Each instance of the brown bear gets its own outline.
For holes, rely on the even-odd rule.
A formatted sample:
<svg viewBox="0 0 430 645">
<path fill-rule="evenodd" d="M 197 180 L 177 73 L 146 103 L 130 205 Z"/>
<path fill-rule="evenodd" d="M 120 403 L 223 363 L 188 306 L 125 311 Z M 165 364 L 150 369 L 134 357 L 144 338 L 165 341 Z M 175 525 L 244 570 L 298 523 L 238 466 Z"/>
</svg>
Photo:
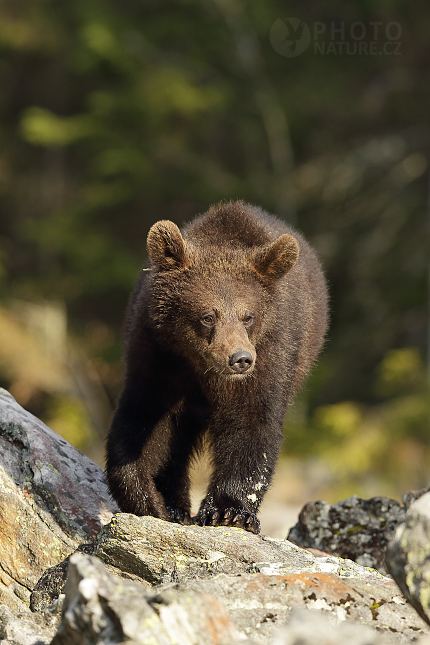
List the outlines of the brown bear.
<svg viewBox="0 0 430 645">
<path fill-rule="evenodd" d="M 126 322 L 125 343 L 126 374 L 124 386 L 107 439 L 107 477 L 111 493 L 122 511 L 188 524 L 237 526 L 258 534 L 260 525 L 256 515 L 262 499 L 270 484 L 283 437 L 283 421 L 287 407 L 321 349 L 327 326 L 327 293 L 323 273 L 314 251 L 298 232 L 258 208 L 238 201 L 215 205 L 181 230 L 172 221 L 159 221 L 150 228 L 147 242 L 150 266 L 142 271 L 130 300 Z M 190 462 L 201 446 L 204 435 L 208 440 L 212 456 L 213 472 L 207 493 L 195 518 L 190 519 Z"/>
</svg>

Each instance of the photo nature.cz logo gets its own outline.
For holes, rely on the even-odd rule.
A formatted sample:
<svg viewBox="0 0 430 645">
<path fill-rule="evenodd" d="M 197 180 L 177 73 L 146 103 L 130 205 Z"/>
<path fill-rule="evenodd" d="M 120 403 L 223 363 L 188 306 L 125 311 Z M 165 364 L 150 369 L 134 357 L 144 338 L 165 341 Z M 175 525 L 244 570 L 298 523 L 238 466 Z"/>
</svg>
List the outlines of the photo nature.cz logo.
<svg viewBox="0 0 430 645">
<path fill-rule="evenodd" d="M 289 17 L 284 19 L 278 18 L 273 23 L 270 32 L 270 41 L 273 48 L 278 54 L 288 58 L 293 58 L 305 52 L 308 48 L 313 37 L 313 54 L 318 55 L 400 55 L 402 28 L 398 22 L 391 21 L 384 26 L 383 21 L 375 21 L 367 23 L 357 21 L 348 25 L 343 22 L 338 23 L 332 22 L 328 25 L 322 22 L 313 22 L 312 27 L 313 35 L 307 24 L 302 19 Z"/>
<path fill-rule="evenodd" d="M 303 20 L 296 18 L 292 18 L 282 19 L 278 18 L 272 25 L 270 33 L 270 41 L 276 52 L 286 57 L 295 57 L 303 53 L 309 47 L 311 36 L 309 28 Z"/>
</svg>

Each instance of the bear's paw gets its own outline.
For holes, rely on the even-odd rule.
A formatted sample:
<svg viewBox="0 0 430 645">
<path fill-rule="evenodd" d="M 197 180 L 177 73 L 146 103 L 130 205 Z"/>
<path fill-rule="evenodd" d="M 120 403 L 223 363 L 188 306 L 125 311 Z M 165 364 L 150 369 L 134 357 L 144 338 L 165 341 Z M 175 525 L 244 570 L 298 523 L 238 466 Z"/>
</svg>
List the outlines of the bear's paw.
<svg viewBox="0 0 430 645">
<path fill-rule="evenodd" d="M 167 506 L 167 510 L 170 516 L 170 521 L 181 524 L 186 525 L 190 525 L 193 523 L 190 514 L 187 510 L 180 508 L 175 507 L 175 508 Z"/>
<path fill-rule="evenodd" d="M 194 524 L 202 526 L 230 526 L 238 528 L 242 528 L 255 534 L 260 533 L 260 523 L 256 515 L 247 509 L 241 506 L 224 508 L 211 504 L 200 509 L 198 514 L 194 517 Z"/>
</svg>

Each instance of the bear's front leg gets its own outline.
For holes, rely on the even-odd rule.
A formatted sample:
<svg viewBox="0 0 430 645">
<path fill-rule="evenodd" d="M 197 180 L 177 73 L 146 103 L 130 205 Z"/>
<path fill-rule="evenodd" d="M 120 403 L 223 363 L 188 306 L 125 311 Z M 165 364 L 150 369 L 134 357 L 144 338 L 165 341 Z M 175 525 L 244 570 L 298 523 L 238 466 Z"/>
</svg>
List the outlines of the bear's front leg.
<svg viewBox="0 0 430 645">
<path fill-rule="evenodd" d="M 163 435 L 158 427 L 158 433 L 155 424 L 144 424 L 147 420 L 146 409 L 134 402 L 127 391 L 122 396 L 112 422 L 106 445 L 106 475 L 110 492 L 122 512 L 131 513 L 141 516 L 149 515 L 169 521 L 169 514 L 166 508 L 163 496 L 157 489 L 154 479 L 162 463 L 159 453 L 158 446 L 161 442 L 156 435 Z"/>
<path fill-rule="evenodd" d="M 171 415 L 179 396 L 173 387 L 167 387 L 154 367 L 149 379 L 142 368 L 138 374 L 127 375 L 125 386 L 112 421 L 106 444 L 106 473 L 109 490 L 122 512 L 133 513 L 137 515 L 150 515 L 165 520 L 170 520 L 170 514 L 166 506 L 164 497 L 157 485 L 157 477 L 164 467 L 169 458 L 169 448 L 172 431 Z"/>
<path fill-rule="evenodd" d="M 257 517 L 257 512 L 265 493 L 269 487 L 276 463 L 282 440 L 282 422 L 270 427 L 258 428 L 256 421 L 253 427 L 238 427 L 238 423 L 233 422 L 227 431 L 219 432 L 211 431 L 214 467 L 214 472 L 206 495 L 194 520 L 196 524 L 213 526 L 220 525 L 240 527 L 254 533 L 260 533 L 260 523 Z"/>
</svg>

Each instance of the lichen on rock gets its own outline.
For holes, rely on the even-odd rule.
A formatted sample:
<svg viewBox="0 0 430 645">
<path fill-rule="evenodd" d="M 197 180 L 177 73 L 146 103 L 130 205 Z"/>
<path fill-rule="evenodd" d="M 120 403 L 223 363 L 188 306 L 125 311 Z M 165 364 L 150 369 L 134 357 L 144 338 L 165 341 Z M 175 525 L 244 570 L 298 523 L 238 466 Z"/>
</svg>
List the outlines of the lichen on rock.
<svg viewBox="0 0 430 645">
<path fill-rule="evenodd" d="M 0 645 L 46 645 L 52 641 L 52 645 L 101 645 L 112 642 L 133 645 L 231 645 L 243 640 L 254 643 L 281 645 L 313 645 L 317 638 L 325 645 L 365 645 L 410 644 L 425 645 L 424 638 L 430 639 L 430 629 L 423 619 L 428 620 L 428 572 L 430 521 L 424 502 L 407 510 L 407 529 L 398 545 L 391 547 L 403 557 L 404 585 L 400 576 L 399 586 L 408 593 L 422 617 L 408 604 L 393 581 L 373 569 L 333 555 L 318 556 L 290 542 L 254 534 L 238 528 L 185 526 L 153 518 L 118 513 L 107 492 L 102 470 L 17 405 L 9 394 L 0 391 L 0 580 Z M 31 594 L 33 614 L 27 608 Z"/>
<path fill-rule="evenodd" d="M 108 522 L 116 508 L 109 496 L 104 480 L 104 473 L 99 467 L 19 405 L 8 392 L 0 388 L 0 602 L 15 610 L 24 610 L 28 605 L 31 591 L 40 577 L 46 569 L 62 561 L 82 543 L 97 534 L 103 523 Z"/>
<path fill-rule="evenodd" d="M 405 523 L 399 526 L 394 537 L 387 550 L 386 559 L 388 569 L 406 597 L 425 621 L 430 625 L 430 493 L 426 493 L 411 504 L 406 513 Z"/>
</svg>

